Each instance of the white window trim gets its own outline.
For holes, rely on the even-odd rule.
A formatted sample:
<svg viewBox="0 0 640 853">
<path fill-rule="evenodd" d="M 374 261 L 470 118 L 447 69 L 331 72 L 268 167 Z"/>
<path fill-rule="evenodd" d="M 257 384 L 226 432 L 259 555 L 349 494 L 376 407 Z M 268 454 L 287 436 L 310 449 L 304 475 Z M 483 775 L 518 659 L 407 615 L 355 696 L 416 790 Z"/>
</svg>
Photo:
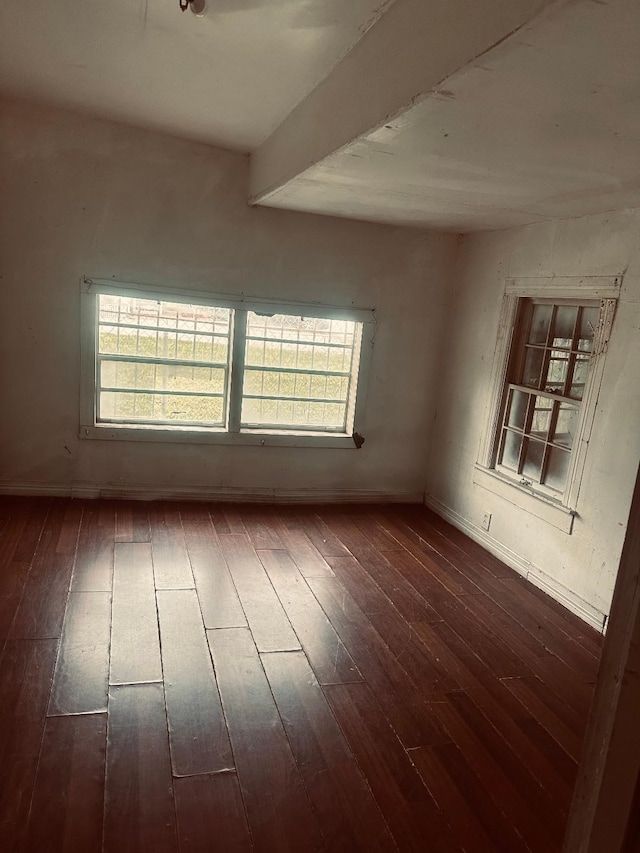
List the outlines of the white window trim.
<svg viewBox="0 0 640 853">
<path fill-rule="evenodd" d="M 523 509 L 568 533 L 572 533 L 574 516 L 578 515 L 577 508 L 586 458 L 604 371 L 604 362 L 617 302 L 622 284 L 622 275 L 599 277 L 543 277 L 509 278 L 505 280 L 505 289 L 490 380 L 489 407 L 473 477 L 474 483 L 518 505 Z M 519 306 L 521 298 L 546 298 L 556 300 L 581 300 L 600 299 L 603 307 L 602 326 L 598 333 L 599 344 L 591 359 L 587 384 L 581 406 L 579 422 L 567 480 L 568 486 L 562 501 L 508 477 L 495 469 L 496 442 L 503 411 L 503 402 Z"/>
<path fill-rule="evenodd" d="M 270 312 L 355 321 L 362 324 L 359 365 L 352 405 L 347 420 L 352 422 L 354 432 L 366 432 L 363 422 L 376 319 L 375 310 L 292 301 L 214 293 L 178 287 L 174 288 L 84 277 L 81 281 L 81 354 L 80 419 L 79 435 L 81 439 L 263 446 L 356 448 L 352 435 L 344 433 L 263 429 L 240 429 L 239 423 L 230 422 L 230 431 L 224 428 L 139 425 L 100 424 L 96 422 L 97 295 L 107 294 L 218 306 L 240 312 L 269 310 Z M 233 339 L 233 358 L 240 354 L 239 349 L 244 347 L 244 335 L 236 335 Z M 236 372 L 236 381 L 232 381 L 229 395 L 242 395 L 242 388 Z"/>
</svg>

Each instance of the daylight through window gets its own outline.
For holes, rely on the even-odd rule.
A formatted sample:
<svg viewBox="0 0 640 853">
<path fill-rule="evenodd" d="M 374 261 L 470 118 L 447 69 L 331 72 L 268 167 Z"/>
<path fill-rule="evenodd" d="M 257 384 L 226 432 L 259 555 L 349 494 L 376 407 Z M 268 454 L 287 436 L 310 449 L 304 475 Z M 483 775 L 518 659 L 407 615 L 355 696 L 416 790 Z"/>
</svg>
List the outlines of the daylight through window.
<svg viewBox="0 0 640 853">
<path fill-rule="evenodd" d="M 507 385 L 504 412 L 498 438 L 496 466 L 509 474 L 518 476 L 523 484 L 544 487 L 554 493 L 564 493 L 570 468 L 592 355 L 600 321 L 600 303 L 568 303 L 543 300 L 523 299 Z"/>
<path fill-rule="evenodd" d="M 258 310 L 251 303 L 203 304 L 155 298 L 155 294 L 113 292 L 109 287 L 90 295 L 95 298 L 95 374 L 94 425 L 243 432 L 259 431 L 348 434 L 352 431 L 359 371 L 363 322 L 348 317 L 359 312 L 327 308 L 310 307 L 310 316 L 300 313 L 301 307 L 278 305 L 274 312 Z"/>
</svg>

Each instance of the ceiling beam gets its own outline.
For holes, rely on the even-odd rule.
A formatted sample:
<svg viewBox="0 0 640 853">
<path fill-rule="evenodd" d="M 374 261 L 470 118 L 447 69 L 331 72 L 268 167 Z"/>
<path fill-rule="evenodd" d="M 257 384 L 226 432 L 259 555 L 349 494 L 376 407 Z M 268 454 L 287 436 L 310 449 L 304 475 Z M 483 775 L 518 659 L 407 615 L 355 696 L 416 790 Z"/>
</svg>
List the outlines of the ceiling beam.
<svg viewBox="0 0 640 853">
<path fill-rule="evenodd" d="M 565 0 L 414 0 L 396 0 L 390 7 L 319 84 L 289 115 L 251 156 L 250 204 L 266 203 L 294 178 L 366 133 L 381 127 L 430 94 L 442 89 L 446 79 L 515 33 L 547 7 L 561 5 Z"/>
</svg>

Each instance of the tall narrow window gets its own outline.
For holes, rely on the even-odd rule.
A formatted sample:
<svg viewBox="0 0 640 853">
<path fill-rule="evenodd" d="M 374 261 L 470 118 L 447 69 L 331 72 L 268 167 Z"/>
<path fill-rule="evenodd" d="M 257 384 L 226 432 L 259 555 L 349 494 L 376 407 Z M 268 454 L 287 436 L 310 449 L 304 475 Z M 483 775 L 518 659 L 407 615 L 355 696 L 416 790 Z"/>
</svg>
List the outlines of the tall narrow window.
<svg viewBox="0 0 640 853">
<path fill-rule="evenodd" d="M 556 301 L 537 299 L 521 299 L 517 326 L 509 366 L 502 419 L 497 442 L 496 468 L 509 476 L 517 477 L 520 483 L 557 495 L 562 495 L 566 490 L 573 454 L 575 450 L 590 366 L 602 326 L 600 302 Z"/>
</svg>

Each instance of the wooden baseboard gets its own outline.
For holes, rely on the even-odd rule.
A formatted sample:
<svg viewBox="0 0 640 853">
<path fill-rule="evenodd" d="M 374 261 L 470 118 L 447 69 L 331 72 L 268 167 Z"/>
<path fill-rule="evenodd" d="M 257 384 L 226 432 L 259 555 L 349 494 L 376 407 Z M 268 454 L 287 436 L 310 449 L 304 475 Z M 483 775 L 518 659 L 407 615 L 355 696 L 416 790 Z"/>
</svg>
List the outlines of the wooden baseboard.
<svg viewBox="0 0 640 853">
<path fill-rule="evenodd" d="M 392 492 L 373 490 L 323 489 L 275 489 L 248 487 L 178 487 L 171 485 L 113 484 L 81 483 L 61 484 L 12 482 L 0 482 L 0 494 L 23 496 L 55 496 L 60 497 L 153 500 L 179 500 L 233 502 L 296 503 L 304 504 L 323 503 L 404 503 L 423 504 L 424 492 Z"/>
<path fill-rule="evenodd" d="M 491 536 L 487 532 L 473 524 L 454 510 L 432 496 L 426 495 L 425 505 L 471 538 L 519 574 L 538 587 L 598 631 L 603 632 L 606 619 L 606 614 L 594 607 L 548 574 L 513 551 Z"/>
</svg>

